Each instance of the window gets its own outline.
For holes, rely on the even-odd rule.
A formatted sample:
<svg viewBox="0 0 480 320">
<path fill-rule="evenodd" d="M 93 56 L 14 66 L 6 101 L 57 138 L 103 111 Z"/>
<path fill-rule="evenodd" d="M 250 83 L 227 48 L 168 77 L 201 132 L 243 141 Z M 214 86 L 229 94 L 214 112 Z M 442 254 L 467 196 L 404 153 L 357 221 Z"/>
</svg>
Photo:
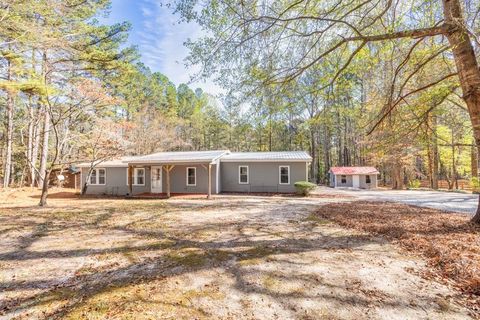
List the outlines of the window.
<svg viewBox="0 0 480 320">
<path fill-rule="evenodd" d="M 187 186 L 196 186 L 196 168 L 194 167 L 187 167 Z"/>
<path fill-rule="evenodd" d="M 144 186 L 145 184 L 145 168 L 133 168 L 132 185 L 137 185 Z M 129 171 L 127 167 L 126 169 L 126 184 L 128 187 L 129 183 Z"/>
<path fill-rule="evenodd" d="M 92 185 L 105 185 L 106 183 L 106 170 L 102 168 L 96 168 L 98 169 L 93 169 L 91 174 L 89 184 Z"/>
<path fill-rule="evenodd" d="M 370 175 L 366 175 L 366 183 L 369 184 L 371 183 Z"/>
<path fill-rule="evenodd" d="M 279 184 L 289 184 L 290 182 L 289 166 L 280 166 L 279 169 Z"/>
<path fill-rule="evenodd" d="M 346 182 L 346 175 L 341 175 L 341 182 L 342 184 L 346 184 L 347 180 Z"/>
<path fill-rule="evenodd" d="M 143 168 L 134 168 L 133 185 L 145 185 L 145 169 Z"/>
<path fill-rule="evenodd" d="M 239 166 L 239 184 L 247 184 L 249 183 L 249 179 L 248 166 Z"/>
</svg>

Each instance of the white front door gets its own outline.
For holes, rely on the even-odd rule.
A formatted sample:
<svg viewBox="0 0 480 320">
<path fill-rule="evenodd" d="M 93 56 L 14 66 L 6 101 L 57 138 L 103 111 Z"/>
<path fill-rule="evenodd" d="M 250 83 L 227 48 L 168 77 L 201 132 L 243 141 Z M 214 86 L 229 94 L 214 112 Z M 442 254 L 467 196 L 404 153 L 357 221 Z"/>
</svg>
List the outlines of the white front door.
<svg viewBox="0 0 480 320">
<path fill-rule="evenodd" d="M 359 188 L 360 186 L 360 176 L 358 175 L 353 175 L 352 178 L 352 187 L 355 188 Z"/>
<path fill-rule="evenodd" d="M 151 169 L 151 192 L 154 193 L 162 193 L 162 166 L 152 166 Z"/>
</svg>

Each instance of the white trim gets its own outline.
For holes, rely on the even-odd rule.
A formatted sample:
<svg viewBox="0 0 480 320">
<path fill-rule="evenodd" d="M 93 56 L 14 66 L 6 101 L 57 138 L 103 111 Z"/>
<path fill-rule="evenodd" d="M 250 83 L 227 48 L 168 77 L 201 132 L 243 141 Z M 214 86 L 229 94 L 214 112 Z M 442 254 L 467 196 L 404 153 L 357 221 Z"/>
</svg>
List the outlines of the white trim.
<svg viewBox="0 0 480 320">
<path fill-rule="evenodd" d="M 217 158 L 216 165 L 216 194 L 219 194 L 220 190 L 220 162 Z"/>
<path fill-rule="evenodd" d="M 310 164 L 306 163 L 306 176 L 305 181 L 309 181 L 309 165 Z"/>
<path fill-rule="evenodd" d="M 95 186 L 106 185 L 107 183 L 107 173 L 106 168 L 101 167 L 103 168 L 94 168 L 91 173 L 94 173 L 92 172 L 95 171 L 95 177 L 96 183 L 92 184 L 91 182 L 91 178 L 92 174 L 89 176 L 87 174 L 88 181 L 86 181 L 87 183 L 87 185 Z M 105 174 L 104 173 L 105 182 L 101 184 L 99 182 L 100 175 L 98 173 L 99 170 L 104 170 Z"/>
<path fill-rule="evenodd" d="M 145 167 L 136 167 L 135 169 L 134 167 L 133 178 L 133 186 L 145 186 L 146 180 L 146 171 Z M 143 170 L 143 184 L 138 184 L 137 181 L 138 176 L 137 172 L 140 170 Z"/>
<path fill-rule="evenodd" d="M 249 166 L 247 165 L 239 165 L 238 168 L 238 184 L 249 184 Z M 247 181 L 245 182 L 241 182 L 241 168 L 247 168 Z"/>
<path fill-rule="evenodd" d="M 195 167 L 187 167 L 186 170 L 186 186 L 196 186 L 197 177 L 196 173 L 196 169 L 198 168 Z M 195 183 L 193 184 L 189 184 L 188 179 L 188 173 L 189 169 L 194 169 L 194 173 Z M 207 177 L 208 179 L 208 174 Z"/>
<path fill-rule="evenodd" d="M 355 188 L 360 188 L 360 175 L 352 175 L 352 187 Z"/>
<path fill-rule="evenodd" d="M 230 150 L 227 150 L 220 155 L 212 159 L 211 164 L 215 164 L 213 163 L 218 160 L 222 157 L 227 154 L 230 154 L 231 153 Z"/>
<path fill-rule="evenodd" d="M 163 166 L 151 166 L 150 170 L 151 186 L 150 190 L 152 193 L 160 191 L 159 193 L 162 193 L 163 191 Z M 153 183 L 155 175 L 154 172 L 156 169 L 160 169 L 160 186 L 154 190 L 154 183 Z"/>
<path fill-rule="evenodd" d="M 145 186 L 146 184 L 146 168 L 144 167 L 135 167 L 131 169 L 133 169 L 132 178 L 132 186 Z M 136 183 L 138 175 L 137 174 L 137 170 L 139 169 L 143 169 L 144 171 L 144 183 L 142 184 L 138 184 Z M 128 168 L 126 168 L 126 183 L 127 187 L 129 185 L 128 176 Z"/>
<path fill-rule="evenodd" d="M 282 185 L 290 185 L 290 166 L 288 165 L 283 165 L 279 166 L 279 172 L 278 170 L 279 176 L 279 184 Z M 281 168 L 288 168 L 288 183 L 282 183 L 281 180 Z"/>
</svg>

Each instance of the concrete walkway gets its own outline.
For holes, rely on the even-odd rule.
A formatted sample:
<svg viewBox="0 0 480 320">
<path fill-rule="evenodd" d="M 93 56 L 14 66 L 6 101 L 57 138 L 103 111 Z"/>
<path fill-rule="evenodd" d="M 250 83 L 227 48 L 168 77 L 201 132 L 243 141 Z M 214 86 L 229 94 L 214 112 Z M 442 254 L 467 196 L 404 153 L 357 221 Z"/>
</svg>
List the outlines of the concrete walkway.
<svg viewBox="0 0 480 320">
<path fill-rule="evenodd" d="M 377 201 L 392 201 L 437 209 L 449 211 L 466 213 L 472 216 L 475 212 L 478 204 L 478 195 L 452 192 L 413 190 L 365 190 L 343 189 L 335 189 L 323 187 L 319 187 L 319 192 L 323 193 L 328 192 L 343 194 L 347 194 L 355 197 L 360 200 Z"/>
</svg>

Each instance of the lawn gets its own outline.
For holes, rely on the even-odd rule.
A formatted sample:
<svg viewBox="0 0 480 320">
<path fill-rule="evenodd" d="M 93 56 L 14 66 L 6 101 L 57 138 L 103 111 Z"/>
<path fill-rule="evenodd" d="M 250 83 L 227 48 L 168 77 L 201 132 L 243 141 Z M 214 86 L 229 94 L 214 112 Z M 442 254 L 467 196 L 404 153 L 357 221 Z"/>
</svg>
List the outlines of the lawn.
<svg viewBox="0 0 480 320">
<path fill-rule="evenodd" d="M 346 206 L 352 199 L 321 197 L 306 199 L 300 198 L 221 196 L 213 200 L 196 199 L 146 200 L 102 199 L 80 199 L 68 192 L 53 189 L 48 208 L 37 208 L 38 193 L 25 190 L 21 192 L 3 191 L 0 196 L 0 317 L 24 319 L 240 319 L 378 319 L 465 319 L 474 313 L 457 302 L 461 292 L 434 279 L 423 276 L 430 268 L 423 258 L 405 252 L 401 247 L 375 235 L 343 227 L 317 214 L 325 206 Z"/>
</svg>

